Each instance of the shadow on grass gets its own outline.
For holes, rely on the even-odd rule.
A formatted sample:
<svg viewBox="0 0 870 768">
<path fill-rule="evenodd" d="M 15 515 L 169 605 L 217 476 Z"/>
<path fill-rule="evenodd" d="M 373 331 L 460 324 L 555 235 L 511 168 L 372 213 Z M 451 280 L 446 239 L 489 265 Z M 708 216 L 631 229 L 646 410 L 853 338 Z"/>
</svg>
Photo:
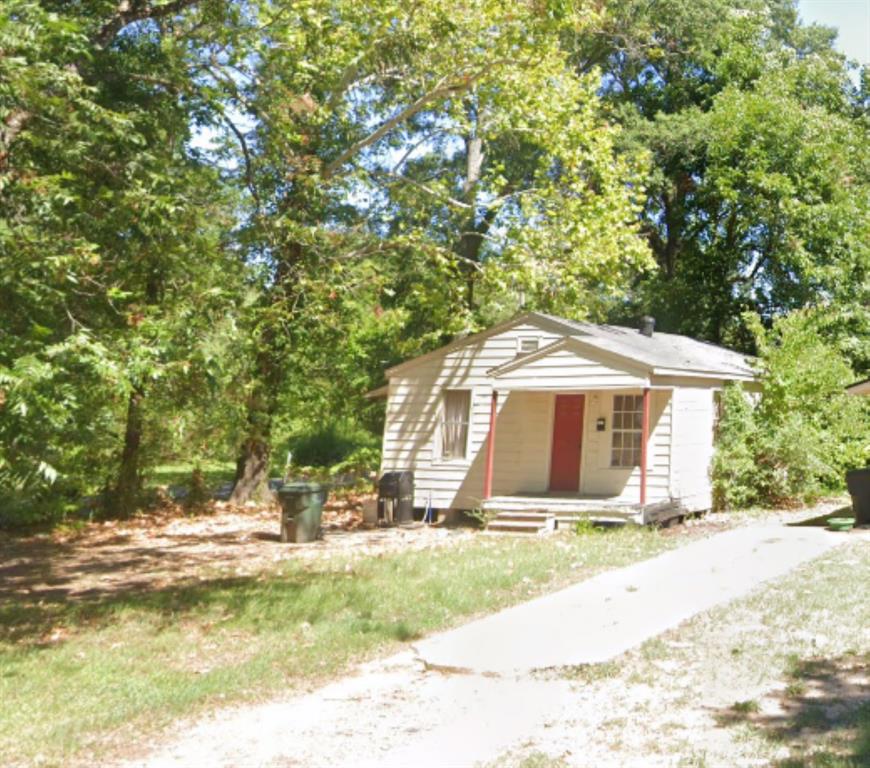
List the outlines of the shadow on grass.
<svg viewBox="0 0 870 768">
<path fill-rule="evenodd" d="M 198 568 L 216 568 L 241 564 L 238 548 L 245 543 L 237 530 L 222 533 L 209 531 L 201 534 L 173 534 L 149 545 L 130 546 L 130 536 L 120 535 L 101 540 L 86 548 L 81 543 L 34 538 L 0 545 L 0 604 L 8 600 L 18 602 L 58 602 L 64 600 L 92 600 L 119 593 L 141 591 L 149 587 L 157 572 L 182 573 Z M 280 542 L 280 537 L 266 530 L 247 535 L 265 542 Z"/>
<path fill-rule="evenodd" d="M 767 739 L 789 747 L 790 757 L 771 763 L 778 768 L 856 768 L 870 766 L 870 654 L 850 654 L 833 659 L 812 658 L 792 661 L 787 689 L 773 692 L 766 697 L 775 707 L 762 706 L 756 701 L 739 702 L 715 714 L 718 725 L 726 727 L 743 722 L 762 732 Z"/>
<path fill-rule="evenodd" d="M 379 617 L 378 589 L 384 578 L 379 569 L 351 571 L 295 568 L 289 572 L 273 574 L 266 578 L 255 576 L 221 576 L 168 586 L 161 589 L 147 588 L 115 589 L 112 594 L 77 601 L 40 599 L 0 603 L 0 641 L 15 643 L 23 650 L 58 645 L 52 632 L 94 631 L 132 615 L 154 628 L 168 627 L 190 619 L 208 626 L 227 617 L 233 624 L 250 629 L 268 627 L 281 631 L 281 625 L 288 626 L 349 622 L 355 632 L 403 641 L 415 639 L 420 635 L 413 620 L 399 620 L 394 616 Z"/>
</svg>

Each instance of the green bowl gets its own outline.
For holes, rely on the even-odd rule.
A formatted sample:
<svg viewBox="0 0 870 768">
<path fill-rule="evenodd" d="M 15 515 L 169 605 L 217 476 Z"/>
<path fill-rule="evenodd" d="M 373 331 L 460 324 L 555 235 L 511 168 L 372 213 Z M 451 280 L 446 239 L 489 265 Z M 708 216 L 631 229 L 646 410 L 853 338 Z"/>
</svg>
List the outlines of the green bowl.
<svg viewBox="0 0 870 768">
<path fill-rule="evenodd" d="M 829 529 L 835 531 L 847 531 L 852 529 L 855 522 L 855 518 L 849 517 L 832 517 L 827 520 Z"/>
</svg>

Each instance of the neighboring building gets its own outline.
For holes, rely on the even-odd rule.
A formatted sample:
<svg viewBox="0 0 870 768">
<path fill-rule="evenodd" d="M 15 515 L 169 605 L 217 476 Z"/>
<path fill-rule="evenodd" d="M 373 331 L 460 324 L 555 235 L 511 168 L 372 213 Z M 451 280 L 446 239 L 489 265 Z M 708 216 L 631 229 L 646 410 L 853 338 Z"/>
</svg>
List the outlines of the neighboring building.
<svg viewBox="0 0 870 768">
<path fill-rule="evenodd" d="M 386 370 L 387 386 L 374 393 L 388 396 L 381 471 L 410 470 L 414 472 L 414 506 L 446 510 L 485 509 L 516 513 L 530 510 L 567 515 L 583 513 L 642 522 L 711 508 L 710 468 L 718 404 L 717 393 L 727 381 L 755 382 L 756 377 L 746 357 L 724 348 L 676 335 L 654 332 L 652 318 L 645 318 L 643 329 L 582 323 L 537 313 L 529 313 Z"/>
</svg>

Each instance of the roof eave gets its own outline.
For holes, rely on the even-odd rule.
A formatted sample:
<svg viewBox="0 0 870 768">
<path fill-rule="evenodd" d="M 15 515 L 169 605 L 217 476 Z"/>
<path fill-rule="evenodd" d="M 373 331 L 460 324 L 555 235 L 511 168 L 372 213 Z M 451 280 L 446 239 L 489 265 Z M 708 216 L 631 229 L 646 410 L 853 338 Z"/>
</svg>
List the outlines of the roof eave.
<svg viewBox="0 0 870 768">
<path fill-rule="evenodd" d="M 676 368 L 668 367 L 654 367 L 652 373 L 657 376 L 680 376 L 696 378 L 706 378 L 753 382 L 757 381 L 759 377 L 755 374 L 750 372 L 744 373 L 731 372 L 718 370 L 708 369 Z"/>
<path fill-rule="evenodd" d="M 477 340 L 483 339 L 501 332 L 531 319 L 537 314 L 532 312 L 528 312 L 484 330 L 455 340 L 436 349 L 400 363 L 385 370 L 385 376 L 389 378 L 406 369 L 426 360 L 451 352 Z"/>
</svg>

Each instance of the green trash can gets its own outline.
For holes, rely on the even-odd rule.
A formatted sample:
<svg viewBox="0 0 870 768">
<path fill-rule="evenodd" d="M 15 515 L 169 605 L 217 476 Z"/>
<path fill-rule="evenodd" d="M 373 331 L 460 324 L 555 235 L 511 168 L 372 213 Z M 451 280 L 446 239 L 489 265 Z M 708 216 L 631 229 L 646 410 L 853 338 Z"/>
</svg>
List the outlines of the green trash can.
<svg viewBox="0 0 870 768">
<path fill-rule="evenodd" d="M 320 533 L 322 509 L 328 495 L 328 489 L 324 484 L 307 482 L 298 482 L 282 485 L 277 492 L 282 509 L 281 520 L 281 542 L 305 543 L 315 541 Z"/>
</svg>

